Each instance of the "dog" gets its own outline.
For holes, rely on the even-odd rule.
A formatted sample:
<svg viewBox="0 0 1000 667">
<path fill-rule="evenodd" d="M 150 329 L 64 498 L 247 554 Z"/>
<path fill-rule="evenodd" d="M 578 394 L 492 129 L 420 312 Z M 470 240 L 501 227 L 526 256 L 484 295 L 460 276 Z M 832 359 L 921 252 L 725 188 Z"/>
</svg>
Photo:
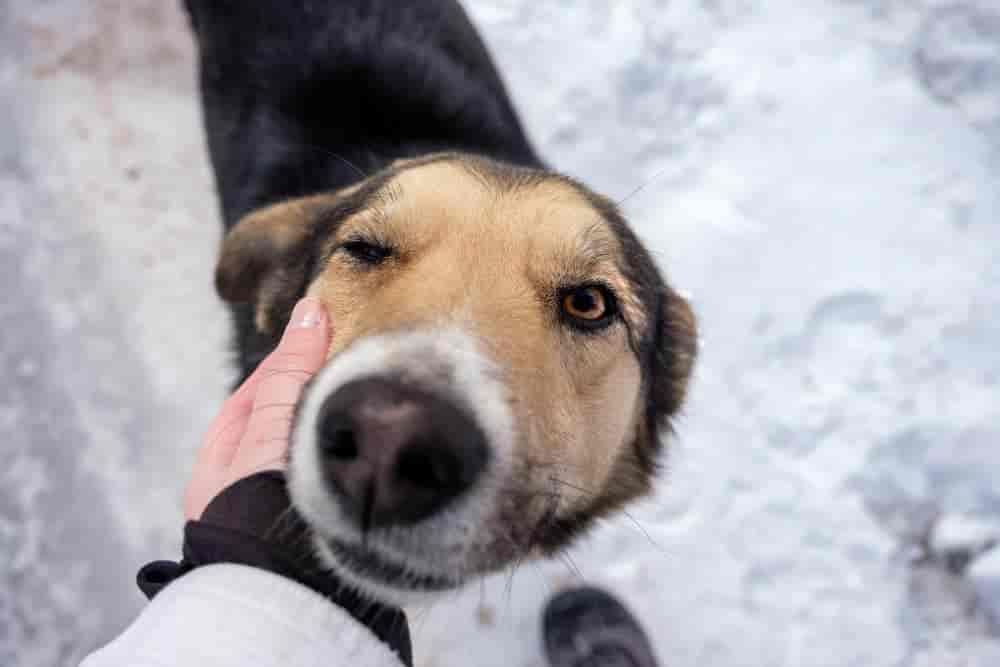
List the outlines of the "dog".
<svg viewBox="0 0 1000 667">
<path fill-rule="evenodd" d="M 328 360 L 308 386 L 294 418 L 288 485 L 294 508 L 310 526 L 322 562 L 362 593 L 392 604 L 412 604 L 522 560 L 557 553 L 594 524 L 650 490 L 672 423 L 684 400 L 696 355 L 696 320 L 688 303 L 665 280 L 613 201 L 544 165 L 529 141 L 491 57 L 462 7 L 454 0 L 185 0 L 197 43 L 204 124 L 226 231 L 215 276 L 218 293 L 232 307 L 241 375 L 245 378 L 275 346 L 297 300 L 307 294 L 322 300 L 334 324 Z"/>
</svg>

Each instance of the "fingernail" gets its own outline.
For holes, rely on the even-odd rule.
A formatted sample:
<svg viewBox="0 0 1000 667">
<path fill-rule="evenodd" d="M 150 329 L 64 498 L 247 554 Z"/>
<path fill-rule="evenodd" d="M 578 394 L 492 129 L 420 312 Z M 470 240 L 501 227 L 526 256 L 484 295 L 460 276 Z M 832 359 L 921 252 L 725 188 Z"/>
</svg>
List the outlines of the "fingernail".
<svg viewBox="0 0 1000 667">
<path fill-rule="evenodd" d="M 289 326 L 293 328 L 313 328 L 318 326 L 322 318 L 323 314 L 322 306 L 318 299 L 311 297 L 306 297 L 299 301 L 293 310 Z"/>
</svg>

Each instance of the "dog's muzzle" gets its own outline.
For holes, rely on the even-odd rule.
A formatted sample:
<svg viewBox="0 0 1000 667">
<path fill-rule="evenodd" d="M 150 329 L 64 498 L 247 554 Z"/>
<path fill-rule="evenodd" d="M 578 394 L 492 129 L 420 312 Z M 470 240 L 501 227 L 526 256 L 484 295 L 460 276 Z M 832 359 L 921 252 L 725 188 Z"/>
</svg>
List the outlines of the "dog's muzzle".
<svg viewBox="0 0 1000 667">
<path fill-rule="evenodd" d="M 458 586 L 465 577 L 485 568 L 497 530 L 497 515 L 503 489 L 510 479 L 514 445 L 514 421 L 501 374 L 472 335 L 452 328 L 369 336 L 351 344 L 318 373 L 308 387 L 295 419 L 288 484 L 295 507 L 313 529 L 318 551 L 344 579 L 389 601 L 399 601 L 398 591 L 427 591 Z"/>
</svg>

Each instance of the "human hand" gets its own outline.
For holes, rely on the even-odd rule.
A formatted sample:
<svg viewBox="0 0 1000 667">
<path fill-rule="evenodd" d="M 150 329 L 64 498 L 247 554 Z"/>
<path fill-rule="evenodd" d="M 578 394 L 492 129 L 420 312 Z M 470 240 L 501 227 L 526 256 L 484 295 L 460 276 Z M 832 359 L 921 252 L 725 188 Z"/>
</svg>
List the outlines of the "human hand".
<svg viewBox="0 0 1000 667">
<path fill-rule="evenodd" d="M 219 414 L 212 422 L 197 454 L 192 474 L 184 494 L 184 513 L 187 520 L 198 520 L 210 501 L 225 488 L 241 479 L 266 470 L 283 470 L 287 463 L 293 412 L 304 386 L 323 364 L 329 344 L 329 322 L 325 310 L 317 299 L 306 297 L 295 306 L 289 323 L 277 347 L 223 405 Z"/>
<path fill-rule="evenodd" d="M 329 347 L 330 320 L 318 300 L 306 298 L 297 304 L 278 346 L 224 404 L 208 430 L 197 456 L 184 498 L 185 525 L 182 561 L 158 560 L 147 564 L 137 573 L 137 585 L 150 600 L 179 578 L 200 567 L 229 563 L 260 569 L 290 579 L 312 590 L 347 612 L 411 664 L 411 647 L 406 616 L 400 609 L 380 604 L 348 587 L 317 558 L 308 527 L 291 507 L 283 474 L 257 474 L 286 468 L 294 409 L 308 380 L 322 367 Z"/>
</svg>

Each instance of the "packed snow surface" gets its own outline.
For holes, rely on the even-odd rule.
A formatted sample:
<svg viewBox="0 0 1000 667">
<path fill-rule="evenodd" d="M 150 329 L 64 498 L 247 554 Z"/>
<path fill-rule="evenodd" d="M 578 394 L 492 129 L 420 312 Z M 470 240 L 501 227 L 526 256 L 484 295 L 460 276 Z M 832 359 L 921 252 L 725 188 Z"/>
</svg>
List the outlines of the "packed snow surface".
<svg viewBox="0 0 1000 667">
<path fill-rule="evenodd" d="M 1000 666 L 1000 228 L 1000 5 L 990 0 L 671 0 L 593 1 L 469 0 L 466 4 L 492 48 L 533 138 L 549 162 L 619 200 L 673 283 L 692 297 L 704 341 L 694 389 L 656 495 L 606 524 L 562 560 L 526 565 L 410 614 L 419 666 L 540 666 L 538 612 L 549 593 L 582 577 L 616 591 L 643 619 L 666 666 Z M 221 230 L 195 97 L 193 48 L 178 2 L 140 1 L 7 0 L 0 7 L 0 358 L 6 376 L 0 390 L 0 664 L 11 667 L 71 664 L 119 631 L 144 603 L 131 581 L 139 563 L 177 553 L 181 524 L 179 496 L 194 448 L 230 382 L 227 319 L 210 281 Z"/>
</svg>

